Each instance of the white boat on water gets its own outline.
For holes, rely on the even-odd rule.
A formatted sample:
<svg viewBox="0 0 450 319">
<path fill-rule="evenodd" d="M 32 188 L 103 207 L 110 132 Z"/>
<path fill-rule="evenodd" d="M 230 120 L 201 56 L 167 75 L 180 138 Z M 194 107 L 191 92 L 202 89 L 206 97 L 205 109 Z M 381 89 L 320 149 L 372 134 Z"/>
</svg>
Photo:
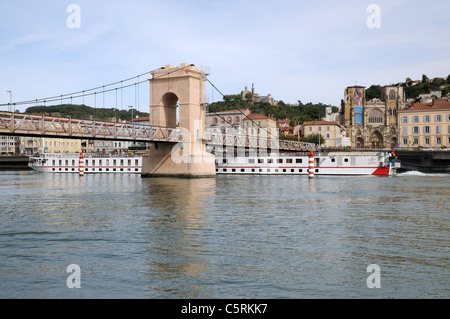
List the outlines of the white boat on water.
<svg viewBox="0 0 450 319">
<path fill-rule="evenodd" d="M 85 162 L 81 161 L 82 168 L 84 168 L 84 174 L 99 173 L 131 173 L 140 174 L 142 167 L 142 155 L 130 153 L 118 154 L 105 154 L 90 153 L 82 155 Z M 59 173 L 80 173 L 80 155 L 79 153 L 45 153 L 40 155 L 32 157 L 29 166 L 33 169 L 40 172 Z"/>
<path fill-rule="evenodd" d="M 396 156 L 389 152 L 364 151 L 360 152 L 346 152 L 316 152 L 312 154 L 305 152 L 302 154 L 285 154 L 281 153 L 274 155 L 260 156 L 224 156 L 220 157 L 216 156 L 216 174 L 253 174 L 276 175 L 383 175 L 387 176 L 396 174 L 396 169 L 400 167 L 400 163 L 396 160 Z M 312 166 L 310 166 L 310 156 Z"/>
</svg>

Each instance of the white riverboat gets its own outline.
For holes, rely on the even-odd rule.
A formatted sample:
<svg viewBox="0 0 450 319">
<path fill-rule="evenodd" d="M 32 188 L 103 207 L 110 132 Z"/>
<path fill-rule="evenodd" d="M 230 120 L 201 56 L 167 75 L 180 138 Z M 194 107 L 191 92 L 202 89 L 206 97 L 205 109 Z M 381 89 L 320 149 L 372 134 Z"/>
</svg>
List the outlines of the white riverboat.
<svg viewBox="0 0 450 319">
<path fill-rule="evenodd" d="M 87 154 L 83 154 L 84 164 L 81 160 L 81 165 L 84 165 L 84 174 L 99 173 L 129 173 L 140 174 L 142 167 L 142 155 L 129 153 L 119 154 L 105 154 L 89 153 Z M 80 173 L 80 154 L 78 153 L 45 153 L 31 158 L 29 166 L 36 171 L 50 173 Z"/>
<path fill-rule="evenodd" d="M 383 175 L 387 176 L 396 174 L 396 169 L 400 167 L 400 163 L 396 159 L 395 153 L 370 151 L 363 151 L 361 152 L 316 152 L 312 155 L 311 162 L 314 166 L 310 166 L 310 154 L 306 152 L 302 154 L 286 154 L 280 153 L 275 155 L 259 156 L 229 156 L 218 157 L 216 154 L 216 174 L 253 174 L 276 175 Z"/>
</svg>

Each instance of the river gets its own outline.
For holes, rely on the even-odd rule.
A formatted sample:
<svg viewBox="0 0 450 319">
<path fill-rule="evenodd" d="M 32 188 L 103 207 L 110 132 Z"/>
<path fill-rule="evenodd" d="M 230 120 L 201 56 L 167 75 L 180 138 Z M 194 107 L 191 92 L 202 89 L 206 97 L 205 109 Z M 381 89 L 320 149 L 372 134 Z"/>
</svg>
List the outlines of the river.
<svg viewBox="0 0 450 319">
<path fill-rule="evenodd" d="M 86 175 L 82 177 L 75 174 L 24 172 L 0 172 L 0 298 L 7 298 L 245 298 L 294 299 L 323 298 L 450 298 L 449 258 L 450 202 L 450 175 L 409 172 L 390 177 L 358 176 L 335 177 L 317 176 L 311 180 L 304 176 L 219 176 L 207 179 L 143 178 L 139 175 L 117 174 Z M 68 269 L 69 264 L 78 266 L 79 288 L 69 288 L 69 278 L 74 272 Z M 370 289 L 368 281 L 375 273 L 378 286 Z M 374 273 L 367 269 L 369 265 L 378 265 L 380 272 Z"/>
</svg>

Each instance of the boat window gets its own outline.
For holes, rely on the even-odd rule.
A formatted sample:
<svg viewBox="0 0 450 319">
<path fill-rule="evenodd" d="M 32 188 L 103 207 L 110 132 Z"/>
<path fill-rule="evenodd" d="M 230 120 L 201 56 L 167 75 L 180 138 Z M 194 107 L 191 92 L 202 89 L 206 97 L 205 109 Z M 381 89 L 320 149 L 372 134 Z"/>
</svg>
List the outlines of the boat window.
<svg viewBox="0 0 450 319">
<path fill-rule="evenodd" d="M 279 164 L 283 163 L 283 159 L 281 158 L 279 158 L 278 161 L 278 163 L 281 163 Z"/>
<path fill-rule="evenodd" d="M 350 160 L 348 158 L 344 158 L 344 162 L 348 163 L 347 162 Z"/>
<path fill-rule="evenodd" d="M 248 163 L 255 163 L 255 159 L 248 159 Z"/>
<path fill-rule="evenodd" d="M 258 159 L 258 163 L 264 163 L 264 159 Z"/>
<path fill-rule="evenodd" d="M 302 159 L 296 159 L 296 163 L 302 163 Z"/>
<path fill-rule="evenodd" d="M 245 169 L 241 169 L 241 172 L 245 172 Z"/>
<path fill-rule="evenodd" d="M 292 159 L 291 158 L 287 158 L 289 159 L 286 159 L 286 163 L 289 163 L 287 164 L 292 163 Z"/>
<path fill-rule="evenodd" d="M 331 162 L 334 163 L 336 161 L 335 158 L 331 158 Z"/>
<path fill-rule="evenodd" d="M 273 163 L 273 159 L 269 159 L 268 158 L 267 163 Z"/>
</svg>

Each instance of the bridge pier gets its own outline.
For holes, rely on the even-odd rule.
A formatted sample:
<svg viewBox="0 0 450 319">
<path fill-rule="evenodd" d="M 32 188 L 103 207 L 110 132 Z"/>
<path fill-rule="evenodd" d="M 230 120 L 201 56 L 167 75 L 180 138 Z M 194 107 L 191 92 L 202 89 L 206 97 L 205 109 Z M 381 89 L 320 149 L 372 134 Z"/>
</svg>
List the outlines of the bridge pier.
<svg viewBox="0 0 450 319">
<path fill-rule="evenodd" d="M 202 156 L 184 155 L 180 145 L 175 146 L 165 143 L 155 143 L 155 147 L 151 147 L 150 155 L 143 155 L 141 177 L 175 177 L 194 178 L 215 177 L 215 157 L 211 154 L 207 153 Z"/>
<path fill-rule="evenodd" d="M 178 143 L 156 142 L 152 145 L 150 154 L 143 157 L 141 177 L 185 177 L 192 178 L 215 177 L 215 157 L 206 151 L 206 141 L 203 137 L 205 130 L 206 115 L 205 92 L 205 74 L 194 66 L 184 63 L 177 67 L 168 65 L 163 69 L 152 72 L 152 79 L 150 79 L 150 125 L 182 129 L 182 138 Z"/>
</svg>

